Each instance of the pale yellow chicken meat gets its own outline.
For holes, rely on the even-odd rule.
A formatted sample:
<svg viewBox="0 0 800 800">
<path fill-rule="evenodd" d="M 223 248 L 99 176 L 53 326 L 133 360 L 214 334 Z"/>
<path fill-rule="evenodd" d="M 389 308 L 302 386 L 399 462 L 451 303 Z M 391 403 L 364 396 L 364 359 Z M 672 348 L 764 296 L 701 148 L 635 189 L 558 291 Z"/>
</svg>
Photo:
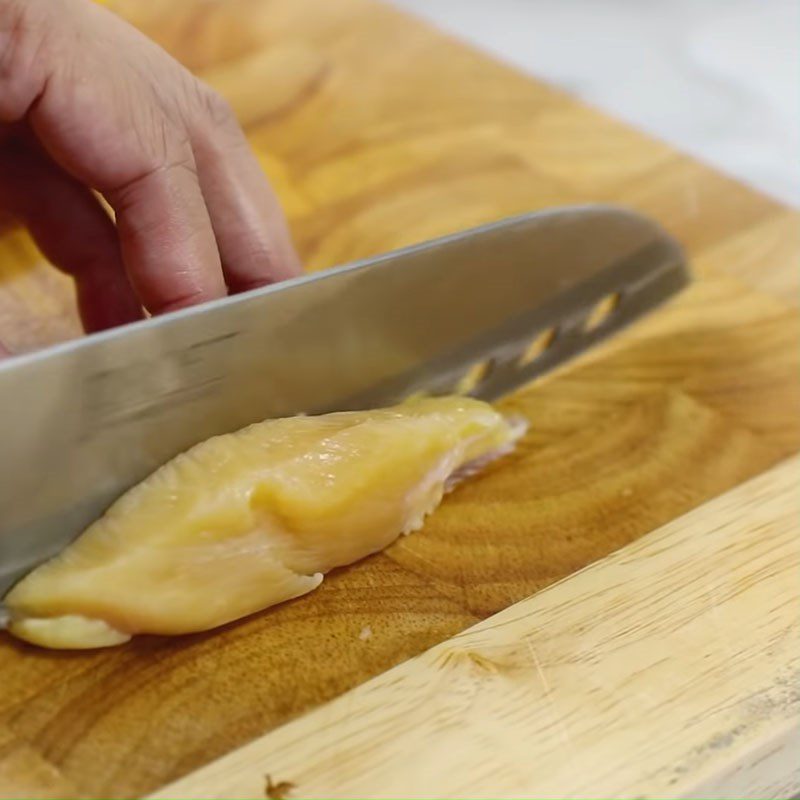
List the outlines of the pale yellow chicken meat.
<svg viewBox="0 0 800 800">
<path fill-rule="evenodd" d="M 62 553 L 21 580 L 4 599 L 12 635 L 51 648 L 90 648 L 120 644 L 137 633 L 180 634 L 210 629 L 313 590 L 321 583 L 324 573 L 383 549 L 400 535 L 418 529 L 454 481 L 511 449 L 521 430 L 484 402 L 460 397 L 414 400 L 389 409 L 271 420 L 203 442 L 165 465 L 122 497 Z"/>
</svg>

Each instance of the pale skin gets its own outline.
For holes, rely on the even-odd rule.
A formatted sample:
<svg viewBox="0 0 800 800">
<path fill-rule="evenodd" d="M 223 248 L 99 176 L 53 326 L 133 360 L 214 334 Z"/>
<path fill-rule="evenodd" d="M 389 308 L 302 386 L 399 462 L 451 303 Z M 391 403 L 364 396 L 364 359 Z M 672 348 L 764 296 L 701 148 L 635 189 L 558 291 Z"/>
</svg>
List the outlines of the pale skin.
<svg viewBox="0 0 800 800">
<path fill-rule="evenodd" d="M 91 0 L 0 0 L 0 211 L 25 225 L 45 257 L 75 279 L 80 313 L 87 333 L 130 322 L 149 314 L 160 314 L 296 276 L 301 269 L 280 206 L 227 103 L 143 34 Z M 101 195 L 114 211 L 114 221 L 96 196 Z"/>
</svg>

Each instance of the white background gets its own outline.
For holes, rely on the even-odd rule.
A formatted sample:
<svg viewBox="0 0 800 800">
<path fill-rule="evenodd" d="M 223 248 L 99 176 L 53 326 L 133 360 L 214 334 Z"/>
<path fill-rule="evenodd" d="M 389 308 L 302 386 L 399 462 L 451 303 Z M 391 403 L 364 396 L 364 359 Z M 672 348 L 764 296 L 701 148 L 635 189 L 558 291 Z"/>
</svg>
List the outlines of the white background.
<svg viewBox="0 0 800 800">
<path fill-rule="evenodd" d="M 398 6 L 428 19 L 537 77 L 558 84 L 588 102 L 651 133 L 782 200 L 800 207 L 800 0 L 392 0 Z"/>
</svg>

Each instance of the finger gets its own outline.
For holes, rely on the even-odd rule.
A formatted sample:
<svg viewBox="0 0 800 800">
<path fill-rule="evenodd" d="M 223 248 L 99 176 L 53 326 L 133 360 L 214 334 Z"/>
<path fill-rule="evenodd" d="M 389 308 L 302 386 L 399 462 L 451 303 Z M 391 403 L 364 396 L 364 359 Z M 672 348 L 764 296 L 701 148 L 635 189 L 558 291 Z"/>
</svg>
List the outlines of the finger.
<svg viewBox="0 0 800 800">
<path fill-rule="evenodd" d="M 199 176 L 219 250 L 227 285 L 232 292 L 238 292 L 296 276 L 301 272 L 300 262 L 292 243 L 282 210 L 243 133 L 226 102 L 213 91 L 200 85 L 200 114 L 190 122 Z"/>
<path fill-rule="evenodd" d="M 147 309 L 157 314 L 227 294 L 211 223 L 201 191 L 189 139 L 175 111 L 186 77 L 183 69 L 154 44 L 109 11 L 90 3 L 64 0 L 70 10 L 55 28 L 46 2 L 21 4 L 40 13 L 50 34 L 38 52 L 44 79 L 26 82 L 27 120 L 49 157 L 79 181 L 99 191 L 114 209 L 123 261 L 136 294 Z"/>
<path fill-rule="evenodd" d="M 1 360 L 10 356 L 11 354 L 9 350 L 5 348 L 1 341 L 0 343 L 0 360 Z"/>
<path fill-rule="evenodd" d="M 227 292 L 221 269 L 220 258 L 207 208 L 200 187 L 193 154 L 187 142 L 178 146 L 176 154 L 120 186 L 104 188 L 103 194 L 114 209 L 124 259 L 134 288 L 144 304 L 155 315 L 225 296 Z"/>
<path fill-rule="evenodd" d="M 57 267 L 74 278 L 82 321 L 87 333 L 134 321 L 143 317 L 142 309 L 127 278 L 122 260 L 115 226 L 90 191 L 63 172 L 44 155 L 21 143 L 7 143 L 0 152 L 0 204 L 25 225 L 44 256 Z"/>
</svg>

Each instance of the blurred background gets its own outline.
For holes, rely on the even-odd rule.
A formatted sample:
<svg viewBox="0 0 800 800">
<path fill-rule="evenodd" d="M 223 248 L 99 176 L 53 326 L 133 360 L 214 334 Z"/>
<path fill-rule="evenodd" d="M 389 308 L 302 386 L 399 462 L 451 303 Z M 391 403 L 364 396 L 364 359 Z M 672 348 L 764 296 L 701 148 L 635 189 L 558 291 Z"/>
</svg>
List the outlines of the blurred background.
<svg viewBox="0 0 800 800">
<path fill-rule="evenodd" d="M 615 115 L 779 199 L 800 208 L 800 0 L 393 0 L 395 5 L 419 15 L 532 74 L 563 87 L 586 102 Z"/>
</svg>

